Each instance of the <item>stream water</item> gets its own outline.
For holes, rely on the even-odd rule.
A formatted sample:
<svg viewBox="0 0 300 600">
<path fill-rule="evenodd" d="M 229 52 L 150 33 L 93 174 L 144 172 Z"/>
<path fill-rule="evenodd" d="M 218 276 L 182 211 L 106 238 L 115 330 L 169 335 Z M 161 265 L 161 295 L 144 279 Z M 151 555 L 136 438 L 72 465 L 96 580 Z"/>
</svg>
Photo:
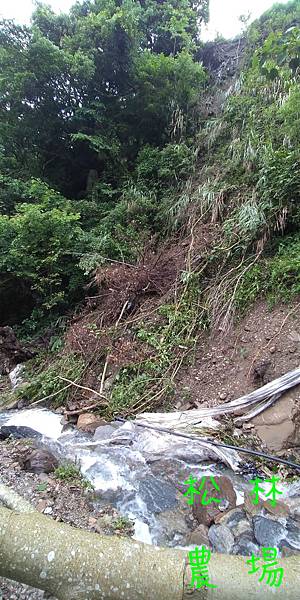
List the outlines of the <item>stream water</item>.
<svg viewBox="0 0 300 600">
<path fill-rule="evenodd" d="M 119 512 L 133 520 L 135 524 L 134 538 L 145 543 L 152 544 L 176 546 L 185 546 L 187 507 L 181 491 L 183 482 L 193 473 L 198 477 L 219 474 L 228 476 L 233 483 L 237 496 L 237 505 L 242 505 L 250 476 L 243 477 L 217 460 L 210 450 L 201 447 L 197 442 L 139 427 L 129 422 L 123 424 L 116 422 L 98 428 L 94 435 L 84 434 L 72 427 L 64 427 L 61 415 L 42 409 L 30 409 L 11 412 L 0 413 L 0 425 L 23 427 L 28 427 L 39 433 L 38 445 L 50 451 L 61 460 L 75 461 L 80 467 L 82 474 L 93 484 L 96 494 L 96 503 L 101 507 L 110 504 L 117 508 Z M 285 485 L 285 491 L 281 488 L 285 496 L 288 492 Z"/>
<path fill-rule="evenodd" d="M 135 526 L 135 539 L 152 544 L 168 543 L 173 545 L 180 541 L 180 534 L 176 532 L 176 527 L 163 527 L 159 517 L 169 511 L 173 522 L 182 521 L 182 503 L 178 501 L 180 484 L 193 472 L 199 476 L 227 472 L 226 466 L 218 465 L 211 460 L 210 452 L 202 448 L 195 442 L 174 436 L 140 428 L 129 422 L 124 424 L 114 423 L 98 428 L 94 436 L 83 434 L 75 428 L 64 428 L 60 415 L 44 409 L 32 409 L 0 414 L 0 425 L 24 427 L 28 427 L 41 434 L 39 444 L 52 452 L 61 460 L 75 461 L 80 467 L 82 474 L 93 484 L 99 505 L 112 504 L 123 514 L 134 520 Z M 239 500 L 242 503 L 243 479 L 236 476 L 236 486 Z"/>
</svg>

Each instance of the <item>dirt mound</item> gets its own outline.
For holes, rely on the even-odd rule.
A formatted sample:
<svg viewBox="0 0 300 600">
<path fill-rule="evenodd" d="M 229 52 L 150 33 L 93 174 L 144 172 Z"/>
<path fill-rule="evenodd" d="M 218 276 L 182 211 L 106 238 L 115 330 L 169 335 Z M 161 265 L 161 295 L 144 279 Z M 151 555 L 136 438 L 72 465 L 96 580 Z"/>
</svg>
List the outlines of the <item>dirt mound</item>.
<svg viewBox="0 0 300 600">
<path fill-rule="evenodd" d="M 128 331 L 120 336 L 112 335 L 112 328 L 116 329 L 121 325 L 129 326 L 137 320 L 144 319 L 149 313 L 152 319 L 158 306 L 162 303 L 172 300 L 180 284 L 181 275 L 187 269 L 187 260 L 192 260 L 195 264 L 201 262 L 209 253 L 215 240 L 218 228 L 216 224 L 208 223 L 194 228 L 193 232 L 182 239 L 174 239 L 167 245 L 161 246 L 158 253 L 148 252 L 138 264 L 134 265 L 123 263 L 112 263 L 107 266 L 100 268 L 95 272 L 91 287 L 97 290 L 97 295 L 88 297 L 84 310 L 74 318 L 66 334 L 66 343 L 70 351 L 92 354 L 104 352 L 112 345 L 116 350 L 116 354 L 120 357 L 115 361 L 119 364 L 125 364 L 129 357 L 131 362 L 135 362 L 135 358 L 141 345 L 133 341 L 133 337 Z M 192 258 L 189 255 L 192 245 Z M 125 355 L 121 361 L 120 354 Z"/>
<path fill-rule="evenodd" d="M 287 305 L 279 305 L 270 310 L 265 302 L 260 302 L 225 336 L 221 330 L 212 337 L 203 336 L 198 345 L 193 365 L 182 373 L 179 385 L 178 398 L 189 402 L 195 406 L 213 406 L 218 404 L 222 401 L 232 400 L 241 396 L 298 367 L 300 363 L 300 306 L 296 301 L 292 307 Z"/>
</svg>

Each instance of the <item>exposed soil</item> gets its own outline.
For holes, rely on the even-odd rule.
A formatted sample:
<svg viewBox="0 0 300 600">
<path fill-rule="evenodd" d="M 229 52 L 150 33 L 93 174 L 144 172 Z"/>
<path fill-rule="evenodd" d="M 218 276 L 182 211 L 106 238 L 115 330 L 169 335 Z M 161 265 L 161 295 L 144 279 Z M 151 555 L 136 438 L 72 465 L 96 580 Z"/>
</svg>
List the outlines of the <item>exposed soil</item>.
<svg viewBox="0 0 300 600">
<path fill-rule="evenodd" d="M 181 375 L 178 383 L 177 400 L 193 407 L 212 406 L 241 397 L 245 394 L 300 366 L 300 305 L 296 301 L 291 305 L 279 305 L 270 310 L 265 302 L 258 303 L 225 337 L 221 330 L 214 336 L 203 338 L 198 345 L 192 366 L 188 367 Z"/>
</svg>

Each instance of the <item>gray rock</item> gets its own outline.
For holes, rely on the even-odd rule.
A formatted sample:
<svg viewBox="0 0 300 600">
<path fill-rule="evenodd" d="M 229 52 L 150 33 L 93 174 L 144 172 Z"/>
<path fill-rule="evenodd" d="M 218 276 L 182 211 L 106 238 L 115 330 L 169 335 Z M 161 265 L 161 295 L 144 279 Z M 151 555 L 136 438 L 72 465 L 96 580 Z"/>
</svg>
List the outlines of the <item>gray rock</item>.
<svg viewBox="0 0 300 600">
<path fill-rule="evenodd" d="M 100 441 L 109 439 L 116 429 L 110 425 L 105 425 L 107 426 L 101 426 L 96 429 L 93 438 L 94 441 Z"/>
<path fill-rule="evenodd" d="M 162 533 L 159 537 L 157 541 L 160 544 L 165 544 L 166 540 L 173 541 L 176 536 L 182 539 L 183 535 L 187 541 L 190 534 L 188 535 L 189 528 L 184 515 L 180 510 L 175 510 L 173 506 L 172 508 L 162 512 L 158 514 L 156 518 Z M 189 545 L 195 542 L 186 541 L 186 544 Z"/>
<path fill-rule="evenodd" d="M 233 528 L 237 526 L 239 522 L 246 519 L 246 514 L 244 510 L 239 508 L 237 508 L 228 512 L 220 519 L 220 523 L 225 525 L 231 528 Z"/>
<path fill-rule="evenodd" d="M 16 439 L 26 438 L 27 439 L 40 439 L 43 437 L 41 433 L 34 430 L 29 427 L 25 426 L 8 425 L 4 425 L 0 427 L 0 439 L 5 439 L 11 436 Z"/>
<path fill-rule="evenodd" d="M 260 550 L 258 546 L 250 539 L 247 537 L 242 536 L 237 542 L 232 553 L 237 554 L 244 556 L 252 556 L 254 553 L 255 557 L 260 555 Z"/>
<path fill-rule="evenodd" d="M 247 520 L 246 512 L 240 508 L 236 508 L 224 514 L 217 522 L 228 527 L 232 532 L 235 538 L 238 538 L 245 534 L 252 538 L 252 526 L 248 519 Z"/>
<path fill-rule="evenodd" d="M 177 488 L 166 481 L 150 475 L 146 478 L 140 480 L 139 485 L 139 493 L 146 505 L 149 512 L 152 513 L 159 513 L 175 506 L 178 504 L 177 497 Z"/>
<path fill-rule="evenodd" d="M 285 500 L 285 502 L 288 507 L 289 512 L 291 517 L 297 521 L 300 521 L 300 504 L 299 497 L 299 493 L 296 497 L 292 497 Z"/>
<path fill-rule="evenodd" d="M 210 541 L 213 547 L 217 552 L 224 553 L 231 553 L 233 549 L 235 541 L 232 533 L 229 528 L 224 525 L 212 525 L 209 530 L 208 535 Z"/>
<path fill-rule="evenodd" d="M 287 526 L 287 533 L 286 540 L 288 543 L 293 549 L 300 550 L 300 530 L 296 523 L 291 519 L 289 519 L 288 518 L 286 528 Z"/>
<path fill-rule="evenodd" d="M 254 534 L 255 538 L 260 545 L 266 547 L 279 547 L 279 542 L 285 538 L 286 531 L 285 527 L 278 522 L 261 516 L 253 516 Z"/>
</svg>

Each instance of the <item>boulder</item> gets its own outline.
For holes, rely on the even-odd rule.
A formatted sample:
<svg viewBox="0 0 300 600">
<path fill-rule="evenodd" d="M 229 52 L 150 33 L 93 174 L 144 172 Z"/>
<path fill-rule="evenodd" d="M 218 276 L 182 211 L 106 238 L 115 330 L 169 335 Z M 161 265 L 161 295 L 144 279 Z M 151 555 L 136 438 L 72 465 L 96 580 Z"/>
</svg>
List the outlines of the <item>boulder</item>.
<svg viewBox="0 0 300 600">
<path fill-rule="evenodd" d="M 233 534 L 236 539 L 244 535 L 252 536 L 252 528 L 251 524 L 247 518 L 245 511 L 239 508 L 236 508 L 224 514 L 218 521 L 219 524 L 227 526 Z"/>
<path fill-rule="evenodd" d="M 229 528 L 223 525 L 212 525 L 209 530 L 208 535 L 210 541 L 213 547 L 216 552 L 224 553 L 228 554 L 232 552 L 235 542 L 234 537 L 232 533 Z"/>
<path fill-rule="evenodd" d="M 291 519 L 288 519 L 287 522 L 286 526 L 287 530 L 286 541 L 287 541 L 289 546 L 296 550 L 300 550 L 300 532 L 299 523 L 297 523 Z"/>
<path fill-rule="evenodd" d="M 103 426 L 107 424 L 105 420 L 104 420 L 98 416 L 92 413 L 84 413 L 79 416 L 77 423 L 77 428 L 81 431 L 88 433 L 95 433 L 96 429 Z"/>
<path fill-rule="evenodd" d="M 208 547 L 211 545 L 210 542 L 208 535 L 209 529 L 204 525 L 199 525 L 193 532 L 189 533 L 187 537 L 186 538 L 186 544 L 189 545 L 195 545 L 199 547 L 203 546 L 204 545 Z"/>
<path fill-rule="evenodd" d="M 26 456 L 19 459 L 19 461 L 21 468 L 27 471 L 34 473 L 49 473 L 55 470 L 58 466 L 58 462 L 56 458 L 49 452 L 44 450 L 38 449 L 32 451 Z"/>
<path fill-rule="evenodd" d="M 243 507 L 245 510 L 248 516 L 252 517 L 261 513 L 264 506 L 264 504 L 263 500 L 259 498 L 259 500 L 258 504 L 254 504 L 253 502 L 255 498 L 254 497 L 250 492 L 251 491 L 246 491 L 244 495 L 244 503 Z"/>
<path fill-rule="evenodd" d="M 265 500 L 264 502 L 263 500 L 263 506 L 266 511 L 271 514 L 277 517 L 288 517 L 289 515 L 289 507 L 283 502 L 279 500 L 276 500 L 276 505 L 272 506 L 269 501 Z"/>
<path fill-rule="evenodd" d="M 243 536 L 239 539 L 238 539 L 234 547 L 233 552 L 235 554 L 237 554 L 243 556 L 250 556 L 254 555 L 256 556 L 260 556 L 260 550 L 259 546 L 252 541 L 252 539 L 247 536 Z"/>
<path fill-rule="evenodd" d="M 29 427 L 25 426 L 9 425 L 2 425 L 0 428 L 0 441 L 9 438 L 10 436 L 16 439 L 23 439 L 21 438 L 30 439 L 39 439 L 43 437 L 41 433 L 34 430 Z"/>
<path fill-rule="evenodd" d="M 184 535 L 186 540 L 192 534 L 188 534 L 189 528 L 183 512 L 179 509 L 173 507 L 169 509 L 159 513 L 156 519 L 159 525 L 159 529 L 161 530 L 158 540 L 159 545 L 164 544 L 166 540 L 173 541 L 176 536 L 177 540 L 182 538 Z M 188 543 L 194 543 L 193 541 Z"/>
<path fill-rule="evenodd" d="M 254 534 L 255 538 L 260 545 L 264 547 L 279 547 L 280 542 L 286 537 L 286 530 L 284 526 L 278 522 L 261 516 L 257 516 L 253 518 Z"/>
<path fill-rule="evenodd" d="M 299 445 L 300 439 L 300 429 L 299 425 L 300 407 L 300 386 L 288 391 L 277 401 L 269 408 L 251 420 L 251 423 L 255 425 L 255 429 L 258 436 L 270 451 L 275 452 L 295 445 Z"/>
<path fill-rule="evenodd" d="M 236 507 L 236 503 L 237 497 L 232 482 L 228 477 L 222 476 L 215 476 L 214 480 L 220 489 L 219 493 L 212 483 L 209 477 L 206 478 L 205 485 L 202 491 L 207 490 L 207 500 L 211 497 L 219 499 L 223 502 L 219 503 L 212 503 L 206 506 L 201 503 L 202 495 L 196 495 L 194 499 L 192 510 L 194 518 L 201 524 L 208 526 L 210 526 L 220 514 L 226 510 L 230 510 Z M 196 486 L 197 488 L 200 484 L 200 480 Z"/>
</svg>

